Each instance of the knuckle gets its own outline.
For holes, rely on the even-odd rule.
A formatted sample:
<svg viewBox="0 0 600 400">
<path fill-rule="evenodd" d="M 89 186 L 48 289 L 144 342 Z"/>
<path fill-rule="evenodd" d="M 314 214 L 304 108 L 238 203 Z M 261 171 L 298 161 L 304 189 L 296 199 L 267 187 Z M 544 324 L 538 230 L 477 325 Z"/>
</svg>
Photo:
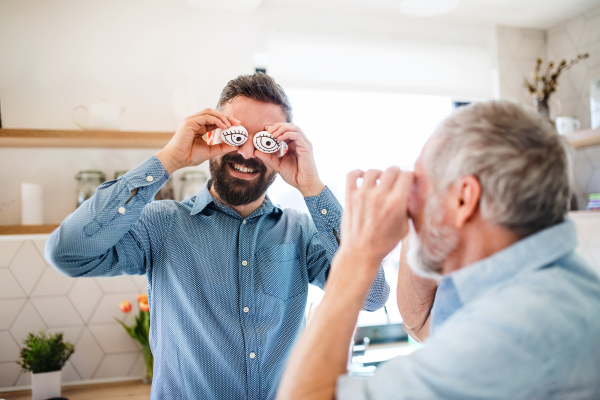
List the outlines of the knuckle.
<svg viewBox="0 0 600 400">
<path fill-rule="evenodd" d="M 399 167 L 395 166 L 391 166 L 384 172 L 385 174 L 393 176 L 396 176 L 401 173 L 401 171 Z"/>
<path fill-rule="evenodd" d="M 354 169 L 356 170 L 353 170 L 347 174 L 347 178 L 348 180 L 357 179 L 357 178 L 362 172 L 362 171 L 358 169 Z"/>
</svg>

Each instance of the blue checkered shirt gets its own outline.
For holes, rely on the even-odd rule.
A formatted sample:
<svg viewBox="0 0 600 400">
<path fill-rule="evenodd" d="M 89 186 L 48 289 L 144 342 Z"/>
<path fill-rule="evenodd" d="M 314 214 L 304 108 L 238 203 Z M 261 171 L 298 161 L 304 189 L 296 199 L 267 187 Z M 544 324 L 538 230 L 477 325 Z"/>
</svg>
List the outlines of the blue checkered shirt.
<svg viewBox="0 0 600 400">
<path fill-rule="evenodd" d="M 575 251 L 578 244 L 575 223 L 567 220 L 529 236 L 488 257 L 443 276 L 439 283 L 431 311 L 430 334 L 425 347 L 407 356 L 397 357 L 379 366 L 373 377 L 367 379 L 344 375 L 338 378 L 336 400 L 399 400 L 422 399 L 475 400 L 553 400 L 600 399 L 600 277 Z"/>
<path fill-rule="evenodd" d="M 340 232 L 341 206 L 327 187 L 319 195 L 305 199 L 311 216 L 276 206 L 267 197 L 261 206 L 245 219 L 211 195 L 206 185 L 198 195 L 184 201 L 152 201 L 153 197 L 170 176 L 157 158 L 153 156 L 117 180 L 102 184 L 94 196 L 73 212 L 51 236 L 46 245 L 46 257 L 60 272 L 73 277 L 90 277 L 138 274 L 147 276 L 151 321 L 150 341 L 155 362 L 151 399 L 273 399 L 293 344 L 304 326 L 308 283 L 324 288 L 332 258 L 338 247 L 334 231 Z M 364 310 L 373 311 L 382 307 L 388 298 L 389 289 L 381 268 L 364 303 Z"/>
</svg>

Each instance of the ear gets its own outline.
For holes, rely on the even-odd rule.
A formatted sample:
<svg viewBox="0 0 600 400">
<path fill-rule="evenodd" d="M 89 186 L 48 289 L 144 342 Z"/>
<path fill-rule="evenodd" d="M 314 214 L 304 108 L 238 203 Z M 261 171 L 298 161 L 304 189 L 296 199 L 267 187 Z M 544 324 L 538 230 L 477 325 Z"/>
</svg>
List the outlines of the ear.
<svg viewBox="0 0 600 400">
<path fill-rule="evenodd" d="M 462 228 L 478 211 L 481 194 L 481 186 L 479 181 L 475 176 L 470 175 L 461 178 L 456 184 L 454 195 L 453 204 L 455 219 L 454 223 L 456 228 Z"/>
</svg>

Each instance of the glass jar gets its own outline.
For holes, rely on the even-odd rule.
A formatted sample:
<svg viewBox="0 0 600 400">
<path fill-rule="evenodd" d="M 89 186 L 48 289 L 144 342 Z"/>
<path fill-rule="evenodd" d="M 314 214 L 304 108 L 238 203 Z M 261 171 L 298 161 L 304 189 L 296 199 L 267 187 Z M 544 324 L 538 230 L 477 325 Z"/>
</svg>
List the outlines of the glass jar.
<svg viewBox="0 0 600 400">
<path fill-rule="evenodd" d="M 105 175 L 101 171 L 93 170 L 85 170 L 78 172 L 75 178 L 78 181 L 77 186 L 77 208 L 86 200 L 93 196 L 98 186 L 105 182 Z"/>
<path fill-rule="evenodd" d="M 116 180 L 127 173 L 129 171 L 127 170 L 116 170 L 114 174 L 114 180 Z"/>
<path fill-rule="evenodd" d="M 181 200 L 197 195 L 201 189 L 208 179 L 207 174 L 203 171 L 189 171 L 184 173 L 181 179 L 183 183 L 181 189 Z"/>
</svg>

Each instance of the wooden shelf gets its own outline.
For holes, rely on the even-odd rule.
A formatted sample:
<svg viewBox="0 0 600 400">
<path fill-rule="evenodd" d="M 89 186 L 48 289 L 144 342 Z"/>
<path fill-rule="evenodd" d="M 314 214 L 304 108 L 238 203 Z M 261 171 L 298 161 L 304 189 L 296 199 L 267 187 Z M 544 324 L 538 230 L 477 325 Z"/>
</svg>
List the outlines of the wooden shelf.
<svg viewBox="0 0 600 400">
<path fill-rule="evenodd" d="M 50 130 L 18 129 L 0 129 L 0 147 L 31 147 L 74 148 L 161 148 L 165 146 L 174 134 L 174 132 L 142 132 L 108 131 Z"/>
<path fill-rule="evenodd" d="M 571 134 L 565 135 L 569 141 L 571 145 L 575 148 L 580 148 L 592 146 L 596 145 L 600 145 L 600 128 L 593 129 L 588 129 L 576 132 Z"/>
<path fill-rule="evenodd" d="M 53 232 L 59 225 L 7 225 L 1 226 L 0 224 L 0 235 L 20 235 L 43 234 L 49 234 Z"/>
</svg>

